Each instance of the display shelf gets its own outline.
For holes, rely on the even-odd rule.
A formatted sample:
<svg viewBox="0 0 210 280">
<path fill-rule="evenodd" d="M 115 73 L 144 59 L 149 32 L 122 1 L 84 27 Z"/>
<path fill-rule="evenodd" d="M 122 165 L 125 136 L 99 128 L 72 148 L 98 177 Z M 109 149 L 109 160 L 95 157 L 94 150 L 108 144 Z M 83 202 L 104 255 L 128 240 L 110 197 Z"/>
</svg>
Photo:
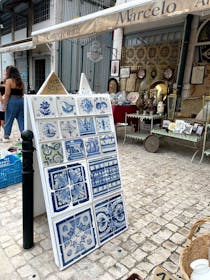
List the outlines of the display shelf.
<svg viewBox="0 0 210 280">
<path fill-rule="evenodd" d="M 209 117 L 210 109 L 210 96 L 204 96 L 203 99 L 203 108 L 205 108 L 204 113 L 205 124 L 203 140 L 203 144 L 201 157 L 200 162 L 201 163 L 204 157 L 205 156 L 203 155 L 208 156 L 210 155 L 210 149 L 206 147 L 207 143 L 207 136 L 210 129 Z"/>
<path fill-rule="evenodd" d="M 130 133 L 125 135 L 127 136 L 125 137 L 133 139 L 140 140 L 144 141 L 147 137 L 149 134 L 150 133 Z"/>
<path fill-rule="evenodd" d="M 164 129 L 153 129 L 152 128 L 151 133 L 163 136 L 165 136 L 178 139 L 184 140 L 192 142 L 200 142 L 201 140 L 201 136 L 197 135 L 189 135 L 182 133 L 175 133 L 171 131 L 167 131 Z"/>
<path fill-rule="evenodd" d="M 186 141 L 186 143 L 185 145 L 183 141 L 183 146 L 191 147 L 195 149 L 195 151 L 191 159 L 191 163 L 192 162 L 197 154 L 201 149 L 200 144 L 202 140 L 202 137 L 198 135 L 192 134 L 177 133 L 171 132 L 173 131 L 168 131 L 164 129 L 152 129 L 151 132 L 151 134 L 155 135 L 158 137 L 166 137 L 170 138 L 175 139 Z M 157 147 L 156 151 L 158 149 Z"/>
<path fill-rule="evenodd" d="M 204 151 L 204 153 L 207 157 L 208 156 L 210 155 L 210 149 L 208 149 Z"/>
</svg>

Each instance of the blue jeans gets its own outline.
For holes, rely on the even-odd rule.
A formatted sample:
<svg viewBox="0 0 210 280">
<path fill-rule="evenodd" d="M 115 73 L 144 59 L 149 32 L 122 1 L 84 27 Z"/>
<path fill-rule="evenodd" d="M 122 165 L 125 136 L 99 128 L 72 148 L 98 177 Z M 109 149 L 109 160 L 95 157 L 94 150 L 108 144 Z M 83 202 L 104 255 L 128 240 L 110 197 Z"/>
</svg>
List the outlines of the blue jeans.
<svg viewBox="0 0 210 280">
<path fill-rule="evenodd" d="M 4 135 L 6 138 L 10 136 L 12 130 L 12 126 L 15 119 L 17 120 L 19 129 L 21 133 L 24 129 L 24 98 L 20 97 L 18 97 L 10 96 L 10 97 L 7 104 L 5 115 Z"/>
</svg>

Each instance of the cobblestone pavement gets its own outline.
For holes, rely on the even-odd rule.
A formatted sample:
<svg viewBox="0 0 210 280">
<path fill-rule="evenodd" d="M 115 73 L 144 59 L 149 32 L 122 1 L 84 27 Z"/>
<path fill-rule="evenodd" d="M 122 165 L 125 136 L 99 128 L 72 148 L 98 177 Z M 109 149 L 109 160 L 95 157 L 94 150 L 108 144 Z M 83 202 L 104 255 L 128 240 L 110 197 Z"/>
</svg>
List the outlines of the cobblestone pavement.
<svg viewBox="0 0 210 280">
<path fill-rule="evenodd" d="M 29 250 L 23 250 L 22 245 L 22 212 L 21 203 L 22 197 L 21 184 L 14 185 L 0 190 L 0 279 L 5 280 L 34 279 L 45 279 L 49 280 L 64 279 L 74 280 L 81 279 L 115 280 L 120 279 L 124 280 L 134 272 L 139 274 L 147 280 L 151 279 L 155 267 L 160 264 L 168 270 L 179 279 L 179 253 L 193 223 L 199 219 L 209 215 L 210 192 L 209 188 L 210 176 L 210 161 L 207 157 L 200 166 L 197 159 L 191 164 L 192 150 L 177 145 L 163 144 L 158 153 L 153 154 L 145 151 L 141 143 L 129 142 L 123 145 L 120 138 L 118 144 L 122 179 L 129 225 L 128 230 L 65 270 L 60 272 L 54 261 L 46 215 L 41 216 L 35 219 L 34 227 L 35 233 L 35 246 Z M 0 148 L 7 148 L 9 144 L 1 143 Z"/>
</svg>

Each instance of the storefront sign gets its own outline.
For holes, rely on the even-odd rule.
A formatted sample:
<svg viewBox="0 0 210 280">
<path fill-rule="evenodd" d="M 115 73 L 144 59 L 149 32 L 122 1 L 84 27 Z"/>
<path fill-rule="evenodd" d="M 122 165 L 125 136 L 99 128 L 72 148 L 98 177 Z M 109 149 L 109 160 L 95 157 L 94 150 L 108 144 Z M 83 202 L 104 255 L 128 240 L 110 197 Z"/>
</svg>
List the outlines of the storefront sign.
<svg viewBox="0 0 210 280">
<path fill-rule="evenodd" d="M 135 22 L 144 21 L 144 19 L 147 19 L 152 17 L 156 17 L 164 15 L 168 15 L 172 13 L 176 12 L 177 4 L 174 2 L 170 2 L 166 3 L 166 1 L 163 1 L 163 2 L 155 4 L 142 9 L 143 8 L 136 8 L 132 10 L 128 10 L 124 12 L 120 12 L 119 14 L 118 21 L 119 19 L 119 24 L 124 24 L 125 22 L 129 23 L 131 22 Z"/>
<path fill-rule="evenodd" d="M 177 16 L 194 12 L 198 12 L 210 9 L 210 0 L 161 0 L 156 1 L 150 1 L 143 4 L 139 1 L 128 5 L 123 4 L 79 18 L 44 29 L 32 33 L 34 43 L 39 44 L 71 38 L 78 38 L 84 36 L 88 36 L 106 31 L 113 30 L 120 27 L 124 27 L 163 19 L 168 17 Z"/>
</svg>

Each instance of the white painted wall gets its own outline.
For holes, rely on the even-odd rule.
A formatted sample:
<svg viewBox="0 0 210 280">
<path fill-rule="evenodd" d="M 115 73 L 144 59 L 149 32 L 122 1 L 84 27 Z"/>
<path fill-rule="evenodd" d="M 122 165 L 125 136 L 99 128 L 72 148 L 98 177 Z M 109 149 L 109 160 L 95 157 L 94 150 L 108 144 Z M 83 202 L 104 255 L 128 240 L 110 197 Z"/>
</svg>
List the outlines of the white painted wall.
<svg viewBox="0 0 210 280">
<path fill-rule="evenodd" d="M 1 38 L 1 43 L 2 45 L 7 44 L 12 42 L 12 37 L 11 33 L 9 34 L 3 35 Z"/>
<path fill-rule="evenodd" d="M 20 30 L 19 30 L 15 32 L 15 41 L 17 41 L 25 39 L 27 35 L 27 29 L 25 28 Z"/>
</svg>

